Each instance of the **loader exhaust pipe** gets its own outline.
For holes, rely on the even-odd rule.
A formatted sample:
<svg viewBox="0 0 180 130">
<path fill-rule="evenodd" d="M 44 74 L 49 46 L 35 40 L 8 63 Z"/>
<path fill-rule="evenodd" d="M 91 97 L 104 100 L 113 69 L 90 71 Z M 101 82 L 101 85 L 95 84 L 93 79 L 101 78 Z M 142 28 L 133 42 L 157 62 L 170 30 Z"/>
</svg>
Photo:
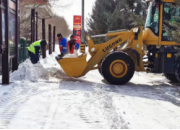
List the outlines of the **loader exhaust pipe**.
<svg viewBox="0 0 180 130">
<path fill-rule="evenodd" d="M 99 35 L 94 35 L 90 36 L 93 38 L 100 37 L 107 37 L 107 34 L 101 34 Z"/>
<path fill-rule="evenodd" d="M 108 31 L 108 33 L 113 33 L 125 31 L 129 31 L 126 29 L 120 29 L 120 30 Z"/>
<path fill-rule="evenodd" d="M 106 34 L 95 35 L 91 35 L 92 38 L 101 37 L 110 37 L 108 36 L 112 37 L 110 36 L 116 36 L 121 34 L 125 32 L 122 31 L 129 31 L 125 29 L 121 29 L 121 30 L 108 31 L 108 33 Z"/>
</svg>

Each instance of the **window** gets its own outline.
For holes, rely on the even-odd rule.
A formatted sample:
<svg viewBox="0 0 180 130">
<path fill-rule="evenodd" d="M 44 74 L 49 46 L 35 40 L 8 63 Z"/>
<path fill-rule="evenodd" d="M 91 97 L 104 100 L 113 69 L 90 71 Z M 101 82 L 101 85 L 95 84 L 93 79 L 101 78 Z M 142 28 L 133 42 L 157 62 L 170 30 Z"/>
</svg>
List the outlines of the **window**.
<svg viewBox="0 0 180 130">
<path fill-rule="evenodd" d="M 150 28 L 154 33 L 154 34 L 158 36 L 159 34 L 159 3 L 157 2 L 151 2 L 148 9 L 148 13 L 146 21 L 145 28 Z"/>
<path fill-rule="evenodd" d="M 179 20 L 180 14 L 180 10 L 179 6 L 177 9 L 176 6 L 170 3 L 164 3 L 163 16 L 163 26 L 165 26 L 169 28 L 173 28 L 172 29 L 174 28 L 173 23 L 177 23 L 180 22 L 180 18 Z M 165 41 L 170 41 L 170 38 L 168 37 L 168 33 L 167 29 L 163 28 L 162 40 Z"/>
<path fill-rule="evenodd" d="M 5 44 L 5 12 L 6 11 L 2 10 L 2 44 Z"/>
<path fill-rule="evenodd" d="M 14 55 L 15 53 L 15 45 L 16 31 L 16 15 L 12 13 L 10 13 L 9 16 L 9 43 L 10 51 L 10 55 Z"/>
</svg>

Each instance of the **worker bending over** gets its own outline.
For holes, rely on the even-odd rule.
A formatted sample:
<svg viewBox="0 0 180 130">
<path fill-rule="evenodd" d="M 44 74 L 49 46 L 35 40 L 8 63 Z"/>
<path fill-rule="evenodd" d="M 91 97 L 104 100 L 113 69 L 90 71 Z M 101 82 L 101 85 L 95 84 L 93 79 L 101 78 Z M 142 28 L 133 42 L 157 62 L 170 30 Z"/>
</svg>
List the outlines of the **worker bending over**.
<svg viewBox="0 0 180 130">
<path fill-rule="evenodd" d="M 38 41 L 37 41 L 31 44 L 28 48 L 28 52 L 31 62 L 34 64 L 38 63 L 40 56 L 41 48 L 45 47 L 47 44 L 46 40 L 40 40 Z"/>
</svg>

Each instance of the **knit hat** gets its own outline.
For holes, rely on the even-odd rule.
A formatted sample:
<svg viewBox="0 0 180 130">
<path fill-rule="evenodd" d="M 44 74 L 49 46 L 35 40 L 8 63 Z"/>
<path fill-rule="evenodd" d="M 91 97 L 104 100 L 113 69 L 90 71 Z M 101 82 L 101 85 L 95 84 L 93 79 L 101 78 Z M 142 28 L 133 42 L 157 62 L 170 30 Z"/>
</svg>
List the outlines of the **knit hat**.
<svg viewBox="0 0 180 130">
<path fill-rule="evenodd" d="M 47 44 L 46 40 L 42 39 L 44 40 L 41 40 L 41 44 L 40 42 L 41 46 L 46 46 Z"/>
</svg>

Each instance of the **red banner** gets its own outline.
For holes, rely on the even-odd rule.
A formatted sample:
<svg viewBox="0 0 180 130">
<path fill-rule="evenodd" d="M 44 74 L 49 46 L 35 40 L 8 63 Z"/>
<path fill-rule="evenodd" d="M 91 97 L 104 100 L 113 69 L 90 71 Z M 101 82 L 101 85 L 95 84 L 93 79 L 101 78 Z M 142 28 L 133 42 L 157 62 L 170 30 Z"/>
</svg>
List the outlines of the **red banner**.
<svg viewBox="0 0 180 130">
<path fill-rule="evenodd" d="M 76 41 L 77 39 L 77 43 L 81 44 L 81 16 L 74 16 L 73 25 L 73 36 L 74 34 Z"/>
</svg>

